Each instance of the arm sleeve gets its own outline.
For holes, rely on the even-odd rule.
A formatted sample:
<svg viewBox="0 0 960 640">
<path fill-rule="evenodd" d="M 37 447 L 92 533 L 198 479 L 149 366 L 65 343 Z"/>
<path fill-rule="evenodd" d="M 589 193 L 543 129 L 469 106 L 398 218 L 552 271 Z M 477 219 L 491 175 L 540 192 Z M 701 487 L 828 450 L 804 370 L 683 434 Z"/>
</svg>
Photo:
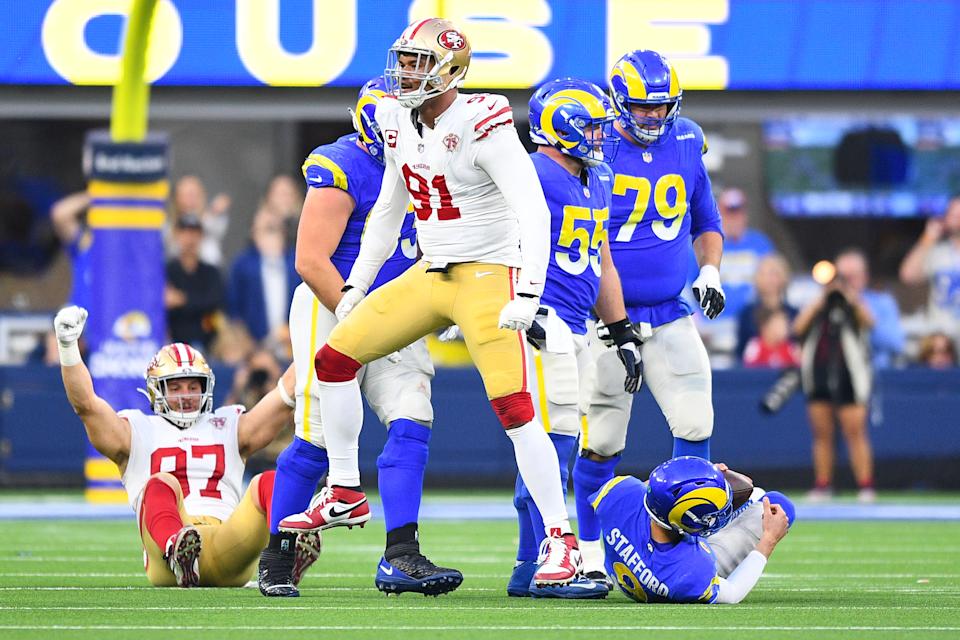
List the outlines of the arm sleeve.
<svg viewBox="0 0 960 640">
<path fill-rule="evenodd" d="M 755 550 L 751 552 L 727 578 L 719 578 L 719 590 L 715 604 L 737 604 L 743 600 L 757 583 L 765 567 L 767 559 L 763 554 Z"/>
<path fill-rule="evenodd" d="M 370 212 L 363 232 L 359 254 L 345 283 L 367 292 L 385 261 L 395 251 L 405 214 L 409 201 L 408 193 L 393 160 L 388 156 L 378 198 Z"/>
<path fill-rule="evenodd" d="M 520 246 L 522 263 L 517 293 L 537 296 L 541 295 L 544 284 L 550 248 L 550 215 L 538 176 L 532 161 L 519 140 L 513 127 L 509 125 L 480 142 L 475 164 L 488 174 L 500 190 L 508 206 L 516 213 L 520 229 Z"/>
</svg>

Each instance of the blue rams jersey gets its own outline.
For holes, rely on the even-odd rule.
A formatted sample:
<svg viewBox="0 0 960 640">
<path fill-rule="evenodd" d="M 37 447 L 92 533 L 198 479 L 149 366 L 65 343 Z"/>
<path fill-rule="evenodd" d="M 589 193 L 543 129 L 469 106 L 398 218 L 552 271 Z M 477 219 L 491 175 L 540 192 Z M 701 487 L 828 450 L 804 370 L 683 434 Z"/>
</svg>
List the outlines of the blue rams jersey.
<svg viewBox="0 0 960 640">
<path fill-rule="evenodd" d="M 619 273 L 629 316 L 633 322 L 650 322 L 654 327 L 688 315 L 693 311 L 681 295 L 686 281 L 691 240 L 708 230 L 722 233 L 720 216 L 713 196 L 710 180 L 702 160 L 707 148 L 702 131 L 691 119 L 679 118 L 666 140 L 656 146 L 644 147 L 618 132 L 623 139 L 611 167 L 615 175 L 609 229 L 610 249 Z"/>
<path fill-rule="evenodd" d="M 655 542 L 652 538 L 650 517 L 643 505 L 647 485 L 633 476 L 619 476 L 609 481 L 590 498 L 601 525 L 607 572 L 628 597 L 640 603 L 714 603 L 720 588 L 715 557 L 709 545 L 698 536 L 685 536 L 676 544 Z"/>
<path fill-rule="evenodd" d="M 304 163 L 302 170 L 308 187 L 320 188 L 329 187 L 338 188 L 346 192 L 354 199 L 355 207 L 348 221 L 340 242 L 330 259 L 341 275 L 346 280 L 359 253 L 360 243 L 368 215 L 375 203 L 380 190 L 384 168 L 365 151 L 356 144 L 357 134 L 350 134 L 342 137 L 330 144 L 320 146 L 313 150 Z M 416 261 L 416 234 L 413 224 L 413 215 L 407 215 L 402 226 L 397 250 L 387 259 L 370 288 L 371 291 L 401 274 Z"/>
<path fill-rule="evenodd" d="M 600 276 L 600 247 L 607 239 L 606 222 L 609 216 L 613 175 L 606 165 L 586 168 L 586 184 L 544 153 L 532 153 L 531 157 L 541 183 L 551 215 L 551 253 L 541 302 L 555 309 L 559 317 L 567 323 L 573 333 L 582 335 L 586 333 L 586 322 L 597 299 Z"/>
</svg>

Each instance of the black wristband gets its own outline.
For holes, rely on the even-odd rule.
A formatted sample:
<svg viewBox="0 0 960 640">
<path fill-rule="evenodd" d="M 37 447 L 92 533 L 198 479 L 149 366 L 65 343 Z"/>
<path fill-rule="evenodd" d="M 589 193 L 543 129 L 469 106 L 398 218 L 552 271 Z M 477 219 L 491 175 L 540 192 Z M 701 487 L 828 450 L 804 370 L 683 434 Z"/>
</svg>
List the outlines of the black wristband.
<svg viewBox="0 0 960 640">
<path fill-rule="evenodd" d="M 346 284 L 341 288 L 340 292 L 345 293 L 350 290 L 354 288 L 352 285 Z"/>
<path fill-rule="evenodd" d="M 636 336 L 632 324 L 627 317 L 622 320 L 606 325 L 615 344 L 619 346 L 636 340 Z"/>
</svg>

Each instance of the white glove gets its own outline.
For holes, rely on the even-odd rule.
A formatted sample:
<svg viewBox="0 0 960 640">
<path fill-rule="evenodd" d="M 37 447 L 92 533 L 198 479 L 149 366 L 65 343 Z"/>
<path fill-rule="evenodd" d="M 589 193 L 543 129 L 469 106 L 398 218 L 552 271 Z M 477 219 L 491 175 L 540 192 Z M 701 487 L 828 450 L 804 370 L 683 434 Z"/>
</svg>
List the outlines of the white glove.
<svg viewBox="0 0 960 640">
<path fill-rule="evenodd" d="M 463 334 L 458 325 L 451 325 L 441 332 L 438 336 L 438 340 L 441 342 L 448 342 L 458 340 L 463 340 Z"/>
<path fill-rule="evenodd" d="M 338 320 L 343 320 L 360 302 L 365 296 L 365 292 L 355 287 L 350 286 L 344 293 L 335 310 L 335 314 Z"/>
<path fill-rule="evenodd" d="M 525 331 L 530 328 L 540 307 L 539 298 L 523 296 L 518 296 L 506 304 L 501 311 L 499 319 L 499 327 L 505 329 L 512 330 Z"/>
<path fill-rule="evenodd" d="M 63 366 L 72 366 L 82 362 L 79 350 L 78 341 L 83 330 L 88 314 L 86 309 L 76 306 L 69 306 L 59 311 L 54 320 L 54 328 L 58 343 L 58 348 L 60 360 Z"/>
<path fill-rule="evenodd" d="M 721 286 L 719 273 L 716 267 L 708 264 L 701 267 L 699 275 L 692 285 L 693 292 L 705 316 L 710 319 L 714 319 L 723 311 L 725 304 L 725 295 Z"/>
<path fill-rule="evenodd" d="M 84 327 L 88 315 L 88 311 L 82 307 L 74 306 L 70 306 L 62 309 L 56 314 L 54 321 L 54 327 L 57 338 L 61 346 L 68 347 L 78 341 Z"/>
</svg>

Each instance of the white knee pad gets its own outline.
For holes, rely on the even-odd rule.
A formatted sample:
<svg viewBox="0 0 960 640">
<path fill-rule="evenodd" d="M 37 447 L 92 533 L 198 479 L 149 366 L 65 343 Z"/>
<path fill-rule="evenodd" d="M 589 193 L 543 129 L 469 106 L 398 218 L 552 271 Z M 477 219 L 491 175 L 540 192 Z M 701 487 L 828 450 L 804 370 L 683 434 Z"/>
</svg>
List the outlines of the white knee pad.
<svg viewBox="0 0 960 640">
<path fill-rule="evenodd" d="M 667 419 L 671 432 L 674 437 L 690 441 L 701 441 L 712 436 L 714 418 L 712 405 L 709 398 L 705 397 L 703 393 L 690 393 L 686 394 L 677 394 L 674 399 L 674 404 L 669 411 L 664 407 L 664 413 Z"/>
<path fill-rule="evenodd" d="M 325 441 L 320 416 L 317 382 L 314 366 L 315 353 L 325 342 L 336 321 L 334 314 L 320 304 L 307 284 L 301 283 L 295 290 L 289 314 L 290 332 L 296 376 L 296 391 L 295 396 L 296 406 L 294 410 L 295 432 L 298 437 L 324 449 Z"/>
<path fill-rule="evenodd" d="M 321 448 L 326 448 L 325 439 L 320 418 L 319 400 L 313 389 L 309 404 L 306 402 L 306 398 L 302 393 L 298 393 L 295 398 L 296 405 L 294 410 L 295 436 Z"/>
<path fill-rule="evenodd" d="M 433 421 L 433 410 L 431 402 L 431 381 L 434 374 L 434 369 L 427 350 L 425 341 L 421 339 L 400 350 L 401 360 L 396 363 L 391 363 L 385 358 L 378 359 L 365 366 L 366 371 L 360 380 L 361 390 L 368 403 L 383 424 L 387 425 L 398 418 L 408 418 L 429 427 Z"/>
<path fill-rule="evenodd" d="M 529 366 L 530 391 L 537 416 L 548 432 L 564 435 L 576 436 L 580 433 L 579 416 L 579 399 L 578 360 L 575 352 L 555 353 L 535 350 L 527 344 L 527 359 Z"/>
<path fill-rule="evenodd" d="M 614 349 L 605 349 L 596 356 L 596 381 L 593 392 L 592 399 L 581 436 L 581 447 L 603 456 L 615 455 L 625 449 L 627 430 L 633 398 L 632 394 L 626 393 L 623 387 L 625 371 Z"/>
<path fill-rule="evenodd" d="M 671 322 L 656 329 L 653 336 L 643 344 L 642 355 L 644 363 L 645 381 L 664 415 L 674 437 L 692 441 L 704 440 L 712 434 L 714 417 L 712 402 L 712 381 L 708 355 L 691 318 L 685 317 Z"/>
</svg>

